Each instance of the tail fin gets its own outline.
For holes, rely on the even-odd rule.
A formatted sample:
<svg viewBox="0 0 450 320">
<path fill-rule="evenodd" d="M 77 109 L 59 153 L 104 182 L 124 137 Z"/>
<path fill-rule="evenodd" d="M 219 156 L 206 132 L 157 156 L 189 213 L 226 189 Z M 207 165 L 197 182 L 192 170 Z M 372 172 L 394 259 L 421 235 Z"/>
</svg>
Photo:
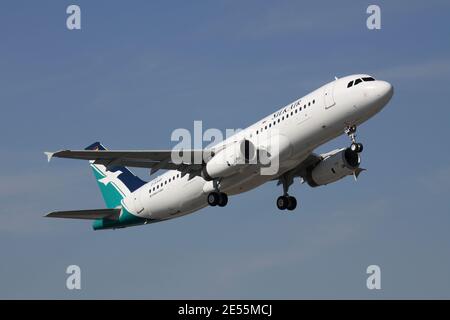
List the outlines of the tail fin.
<svg viewBox="0 0 450 320">
<path fill-rule="evenodd" d="M 117 208 L 120 204 L 122 199 L 146 183 L 131 172 L 128 168 L 121 166 L 106 167 L 103 165 L 97 164 L 93 161 L 90 161 L 90 165 L 93 171 L 99 187 L 103 196 L 107 208 Z M 85 148 L 85 150 L 107 150 L 98 142 L 96 142 Z"/>
</svg>

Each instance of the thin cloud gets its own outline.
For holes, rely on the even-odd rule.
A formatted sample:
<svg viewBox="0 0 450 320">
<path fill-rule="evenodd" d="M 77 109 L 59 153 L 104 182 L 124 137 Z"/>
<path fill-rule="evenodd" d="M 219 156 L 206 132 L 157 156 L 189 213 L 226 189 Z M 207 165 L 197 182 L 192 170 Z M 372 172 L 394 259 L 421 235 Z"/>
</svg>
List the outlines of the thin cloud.
<svg viewBox="0 0 450 320">
<path fill-rule="evenodd" d="M 404 65 L 381 70 L 376 73 L 378 77 L 387 79 L 408 80 L 424 79 L 431 78 L 435 78 L 445 76 L 447 77 L 450 76 L 450 60 L 446 59 L 437 59 L 423 62 L 419 62 L 414 64 Z"/>
<path fill-rule="evenodd" d="M 88 174 L 85 170 L 77 169 L 52 170 L 51 172 L 44 170 L 33 172 L 21 172 L 7 175 L 3 175 L 0 181 L 0 199 L 2 206 L 0 213 L 0 232 L 16 235 L 21 234 L 42 233 L 50 228 L 48 223 L 43 221 L 43 215 L 50 210 L 50 206 L 57 206 L 62 201 L 67 201 L 74 194 L 69 192 L 80 182 L 80 178 Z"/>
<path fill-rule="evenodd" d="M 381 223 L 383 217 L 391 206 L 394 199 L 375 200 L 371 203 L 365 203 L 355 204 L 354 207 L 364 208 L 364 210 L 349 210 L 345 208 L 336 209 L 333 214 L 322 212 L 317 212 L 313 214 L 314 216 L 325 217 L 312 226 L 304 232 L 299 232 L 294 242 L 290 243 L 284 251 L 268 251 L 257 253 L 246 253 L 246 257 L 242 259 L 239 265 L 232 263 L 224 263 L 221 269 L 216 271 L 220 282 L 225 286 L 229 286 L 231 282 L 236 282 L 235 285 L 245 278 L 256 272 L 264 271 L 288 265 L 299 265 L 312 259 L 316 259 L 317 254 L 322 253 L 335 247 L 339 247 L 348 242 L 358 241 L 363 233 L 375 226 L 377 221 Z"/>
<path fill-rule="evenodd" d="M 428 191 L 434 194 L 447 194 L 450 190 L 450 166 L 446 166 L 448 167 L 443 167 L 433 168 L 433 170 L 429 171 L 424 175 L 421 175 L 418 179 L 419 184 L 423 187 Z"/>
</svg>

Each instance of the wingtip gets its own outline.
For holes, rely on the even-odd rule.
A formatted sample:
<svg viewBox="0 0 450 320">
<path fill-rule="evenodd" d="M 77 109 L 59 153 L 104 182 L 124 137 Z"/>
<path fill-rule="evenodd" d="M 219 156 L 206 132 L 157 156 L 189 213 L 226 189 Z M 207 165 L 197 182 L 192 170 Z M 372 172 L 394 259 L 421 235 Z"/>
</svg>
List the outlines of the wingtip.
<svg viewBox="0 0 450 320">
<path fill-rule="evenodd" d="M 48 162 L 50 162 L 54 154 L 54 152 L 44 152 L 44 153 L 47 157 Z"/>
<path fill-rule="evenodd" d="M 364 168 L 357 168 L 353 173 L 353 175 L 356 182 L 357 180 L 357 179 L 362 172 L 368 170 Z"/>
<path fill-rule="evenodd" d="M 53 212 L 49 212 L 47 213 L 42 217 L 48 218 L 49 216 L 50 218 Z"/>
</svg>

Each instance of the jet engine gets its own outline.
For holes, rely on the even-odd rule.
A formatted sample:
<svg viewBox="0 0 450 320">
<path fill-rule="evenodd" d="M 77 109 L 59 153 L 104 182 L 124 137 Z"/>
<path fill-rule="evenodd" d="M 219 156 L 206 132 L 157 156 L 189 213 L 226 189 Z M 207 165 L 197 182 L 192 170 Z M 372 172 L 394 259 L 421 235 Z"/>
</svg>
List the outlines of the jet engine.
<svg viewBox="0 0 450 320">
<path fill-rule="evenodd" d="M 210 181 L 216 178 L 226 177 L 238 172 L 252 163 L 257 163 L 257 153 L 253 143 L 245 139 L 241 141 L 233 143 L 213 156 L 206 164 L 203 168 L 201 175 L 206 181 Z"/>
<path fill-rule="evenodd" d="M 357 172 L 360 164 L 360 157 L 358 153 L 348 148 L 344 149 L 340 149 L 327 155 L 313 167 L 307 170 L 305 180 L 311 187 L 315 187 L 332 183 L 356 172 Z"/>
</svg>

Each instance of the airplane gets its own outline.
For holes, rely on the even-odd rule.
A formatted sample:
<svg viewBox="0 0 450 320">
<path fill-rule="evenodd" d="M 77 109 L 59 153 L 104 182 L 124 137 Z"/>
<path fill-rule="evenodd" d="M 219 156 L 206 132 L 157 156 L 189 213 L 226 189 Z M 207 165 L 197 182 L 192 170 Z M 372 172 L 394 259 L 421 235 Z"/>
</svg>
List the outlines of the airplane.
<svg viewBox="0 0 450 320">
<path fill-rule="evenodd" d="M 208 206 L 225 207 L 228 202 L 228 196 L 244 193 L 270 181 L 278 181 L 278 185 L 282 185 L 283 193 L 276 200 L 277 209 L 292 211 L 297 207 L 297 199 L 289 194 L 289 188 L 297 177 L 312 187 L 323 186 L 353 175 L 355 180 L 364 169 L 360 167 L 363 145 L 356 141 L 356 128 L 384 108 L 393 96 L 394 88 L 389 82 L 378 80 L 367 74 L 354 74 L 334 80 L 293 102 L 211 147 L 197 150 L 128 150 L 110 151 L 97 141 L 83 150 L 65 150 L 54 152 L 45 152 L 49 162 L 54 157 L 88 160 L 104 199 L 107 208 L 101 209 L 50 212 L 46 217 L 85 219 L 93 220 L 93 230 L 122 228 L 158 222 L 186 215 Z M 323 154 L 313 153 L 316 148 L 343 134 L 347 134 L 351 145 Z M 149 168 L 151 175 L 159 170 L 168 170 L 148 183 L 131 172 L 127 167 Z M 273 163 L 277 163 L 274 170 L 269 170 Z"/>
</svg>

